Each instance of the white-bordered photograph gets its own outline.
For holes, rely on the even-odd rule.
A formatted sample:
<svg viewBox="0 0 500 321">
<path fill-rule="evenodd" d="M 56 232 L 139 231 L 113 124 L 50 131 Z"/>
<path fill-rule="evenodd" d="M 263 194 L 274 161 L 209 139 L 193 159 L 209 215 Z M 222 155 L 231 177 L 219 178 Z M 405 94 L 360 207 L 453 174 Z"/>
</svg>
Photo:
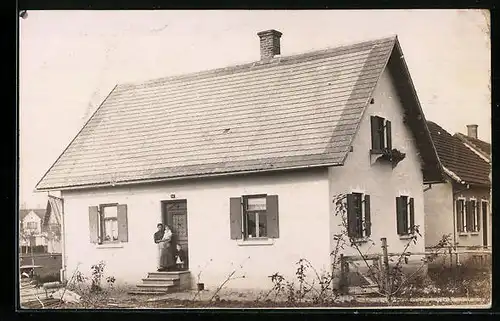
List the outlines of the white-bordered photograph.
<svg viewBox="0 0 500 321">
<path fill-rule="evenodd" d="M 19 15 L 19 174 L 18 248 L 19 306 L 23 309 L 52 309 L 377 308 L 488 308 L 491 304 L 492 251 L 490 18 L 488 10 L 280 10 L 22 11 Z"/>
</svg>

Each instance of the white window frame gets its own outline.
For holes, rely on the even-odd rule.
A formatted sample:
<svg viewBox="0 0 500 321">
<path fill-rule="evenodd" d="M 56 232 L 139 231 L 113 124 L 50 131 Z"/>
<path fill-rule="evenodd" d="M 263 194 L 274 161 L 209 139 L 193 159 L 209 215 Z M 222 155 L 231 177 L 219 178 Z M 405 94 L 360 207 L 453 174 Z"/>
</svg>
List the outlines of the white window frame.
<svg viewBox="0 0 500 321">
<path fill-rule="evenodd" d="M 466 198 L 461 196 L 462 197 L 457 197 L 456 201 L 461 201 L 463 202 L 462 209 L 461 218 L 463 229 L 463 231 L 459 231 L 459 228 L 457 225 L 457 230 L 460 233 L 467 233 L 467 229 L 466 210 Z M 458 213 L 458 208 L 455 204 L 455 218 L 454 218 L 458 225 L 458 219 L 457 221 Z"/>
<path fill-rule="evenodd" d="M 472 217 L 473 224 L 474 224 L 471 229 L 466 231 L 470 233 L 475 233 L 479 232 L 479 226 L 480 222 L 476 222 L 477 218 L 477 208 L 478 202 L 477 198 L 471 197 L 473 198 L 469 198 L 469 203 L 470 201 L 472 206 L 472 202 L 474 202 L 474 206 L 471 208 L 473 209 L 471 213 Z"/>
<path fill-rule="evenodd" d="M 105 204 L 100 204 L 98 207 L 99 213 L 98 232 L 99 240 L 100 240 L 99 244 L 102 244 L 119 243 L 120 236 L 118 235 L 117 240 L 105 240 L 105 236 L 106 232 L 105 227 L 105 222 L 108 220 L 116 220 L 118 226 L 118 203 L 107 203 Z M 104 209 L 107 207 L 115 207 L 117 212 L 116 218 L 112 219 L 106 219 L 104 216 Z M 117 232 L 118 233 L 118 229 Z"/>
<path fill-rule="evenodd" d="M 406 197 L 407 202 L 406 203 L 406 214 L 407 230 L 406 234 L 402 235 L 400 235 L 400 238 L 404 238 L 413 236 L 415 234 L 414 230 L 412 233 L 412 226 L 410 226 L 410 217 L 411 213 L 410 208 L 410 199 L 413 198 L 414 206 L 415 204 L 415 199 L 410 193 L 406 191 L 401 191 L 403 192 L 399 192 L 399 197 Z M 416 221 L 416 217 L 414 214 L 414 225 L 418 225 Z M 415 208 L 414 211 L 415 213 Z"/>
<path fill-rule="evenodd" d="M 247 241 L 250 240 L 267 240 L 269 236 L 260 236 L 259 223 L 259 213 L 265 212 L 266 218 L 267 220 L 267 194 L 247 194 L 242 196 L 242 228 L 243 240 Z M 251 198 L 258 199 L 260 198 L 265 200 L 266 204 L 266 210 L 247 210 L 248 203 L 248 199 L 253 199 Z M 248 212 L 253 213 L 254 211 L 256 215 L 255 218 L 255 237 L 249 237 L 248 232 L 248 226 L 247 222 L 248 218 Z M 268 227 L 266 222 L 266 233 Z"/>
</svg>

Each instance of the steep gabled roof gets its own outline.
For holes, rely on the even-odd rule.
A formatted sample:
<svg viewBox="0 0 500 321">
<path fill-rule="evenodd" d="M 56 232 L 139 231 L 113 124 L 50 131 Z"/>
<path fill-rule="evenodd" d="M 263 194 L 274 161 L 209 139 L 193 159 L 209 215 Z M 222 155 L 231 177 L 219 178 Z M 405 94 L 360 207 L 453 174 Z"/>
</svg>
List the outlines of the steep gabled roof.
<svg viewBox="0 0 500 321">
<path fill-rule="evenodd" d="M 491 167 L 487 162 L 463 144 L 463 142 L 457 137 L 452 135 L 434 122 L 429 121 L 428 125 L 441 162 L 447 173 L 450 177 L 457 181 L 463 182 L 474 185 L 490 185 L 490 176 Z"/>
<path fill-rule="evenodd" d="M 20 211 L 19 218 L 22 222 L 26 216 L 31 212 L 33 211 L 41 220 L 43 220 L 45 215 L 45 210 L 43 209 L 20 209 Z"/>
<path fill-rule="evenodd" d="M 461 133 L 456 133 L 454 136 L 458 137 L 460 139 L 467 145 L 474 149 L 477 152 L 488 159 L 490 162 L 491 160 L 491 144 L 488 143 L 479 139 L 465 135 Z"/>
<path fill-rule="evenodd" d="M 132 84 L 117 85 L 78 134 L 37 185 L 37 190 L 76 188 L 155 181 L 193 177 L 221 175 L 313 167 L 342 165 L 346 157 L 369 99 L 390 57 L 397 56 L 392 69 L 405 67 L 396 36 L 336 48 L 220 69 Z M 411 100 L 407 113 L 419 147 L 430 150 L 421 152 L 424 163 L 431 166 L 423 176 L 432 180 L 439 180 L 440 169 L 421 109 L 407 72 L 401 77 L 403 96 Z M 414 122 L 411 117 L 421 117 Z"/>
</svg>

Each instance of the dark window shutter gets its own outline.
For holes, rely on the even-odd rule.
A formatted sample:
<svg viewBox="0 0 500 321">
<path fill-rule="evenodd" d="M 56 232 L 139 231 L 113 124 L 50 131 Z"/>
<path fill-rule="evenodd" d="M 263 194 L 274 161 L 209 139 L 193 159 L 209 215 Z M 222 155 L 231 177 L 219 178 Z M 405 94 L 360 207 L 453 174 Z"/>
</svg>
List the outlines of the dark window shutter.
<svg viewBox="0 0 500 321">
<path fill-rule="evenodd" d="M 472 220 L 471 203 L 470 201 L 466 201 L 466 232 L 468 232 L 472 231 Z"/>
<path fill-rule="evenodd" d="M 128 230 L 127 209 L 127 205 L 123 204 L 121 204 L 117 206 L 117 210 L 118 232 L 118 240 L 121 242 L 128 242 Z"/>
<path fill-rule="evenodd" d="M 391 122 L 387 120 L 386 123 L 386 148 L 390 150 L 392 149 L 392 139 L 391 126 Z"/>
<path fill-rule="evenodd" d="M 407 227 L 406 210 L 405 210 L 407 205 L 404 197 L 396 197 L 397 221 L 397 234 L 399 235 L 403 235 L 407 234 Z"/>
<path fill-rule="evenodd" d="M 356 207 L 354 195 L 352 194 L 347 194 L 347 218 L 348 236 L 351 237 L 357 237 L 357 228 L 356 230 L 357 222 Z"/>
<path fill-rule="evenodd" d="M 241 200 L 240 196 L 235 198 L 230 198 L 230 233 L 231 239 L 242 239 L 242 213 Z"/>
<path fill-rule="evenodd" d="M 481 227 L 480 220 L 481 215 L 480 210 L 481 209 L 480 206 L 481 202 L 479 201 L 477 202 L 476 203 L 476 226 L 477 226 L 476 230 L 479 231 L 480 231 Z"/>
<path fill-rule="evenodd" d="M 409 203 L 409 228 L 411 233 L 414 233 L 414 224 L 415 226 L 414 217 L 414 198 L 410 198 Z"/>
<path fill-rule="evenodd" d="M 379 121 L 377 116 L 371 116 L 371 132 L 372 146 L 372 150 L 376 151 L 381 149 L 381 144 L 379 132 Z"/>
<path fill-rule="evenodd" d="M 370 236 L 371 234 L 371 222 L 370 203 L 370 195 L 365 195 L 364 198 L 364 206 L 365 214 L 364 218 L 365 222 L 365 230 L 366 236 Z"/>
<path fill-rule="evenodd" d="M 98 207 L 96 206 L 90 206 L 89 209 L 89 222 L 90 238 L 90 242 L 93 243 L 99 243 L 99 214 Z"/>
<path fill-rule="evenodd" d="M 462 201 L 461 200 L 457 200 L 456 203 L 456 208 L 457 224 L 457 228 L 458 232 L 463 232 L 463 223 L 462 219 L 463 219 L 462 215 L 463 207 L 461 207 L 462 203 Z"/>
<path fill-rule="evenodd" d="M 278 196 L 276 195 L 268 195 L 266 201 L 267 225 L 268 223 L 267 229 L 269 239 L 270 238 L 279 238 L 279 217 Z"/>
</svg>

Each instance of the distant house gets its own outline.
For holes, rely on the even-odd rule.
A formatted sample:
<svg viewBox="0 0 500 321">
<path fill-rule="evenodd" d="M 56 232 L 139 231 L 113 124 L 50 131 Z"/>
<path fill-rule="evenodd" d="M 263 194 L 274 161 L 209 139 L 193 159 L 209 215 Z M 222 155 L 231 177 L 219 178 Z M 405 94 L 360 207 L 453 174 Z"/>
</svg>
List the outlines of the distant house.
<svg viewBox="0 0 500 321">
<path fill-rule="evenodd" d="M 61 242 L 61 228 L 62 224 L 61 217 L 62 207 L 61 209 L 61 204 L 55 197 L 49 196 L 45 213 L 43 221 L 43 226 L 44 232 L 47 238 L 48 253 L 62 253 Z"/>
<path fill-rule="evenodd" d="M 392 252 L 402 252 L 416 224 L 424 231 L 424 183 L 438 183 L 444 180 L 436 153 L 397 38 L 392 37 L 292 56 L 280 56 L 280 31 L 269 30 L 259 33 L 261 60 L 248 64 L 131 84 L 117 85 L 37 185 L 37 191 L 60 191 L 64 204 L 65 270 L 72 271 L 79 265 L 83 271 L 102 259 L 106 262 L 106 272 L 116 277 L 117 282 L 136 283 L 149 272 L 156 270 L 157 249 L 152 237 L 158 222 L 169 224 L 188 257 L 188 268 L 194 278 L 201 273 L 201 281 L 209 287 L 221 284 L 236 266 L 241 265 L 245 277 L 232 280 L 229 286 L 237 288 L 268 288 L 271 284 L 268 276 L 278 272 L 289 278 L 295 277 L 296 261 L 306 257 L 319 271 L 331 269 L 331 252 L 335 246 L 334 236 L 340 231 L 341 218 L 334 215 L 333 196 L 346 194 L 348 232 L 364 250 L 380 251 L 380 237 L 386 237 Z M 425 242 L 421 239 L 410 247 L 412 251 L 423 252 Z M 354 254 L 354 249 L 346 248 L 343 253 Z"/>
<path fill-rule="evenodd" d="M 19 233 L 20 251 L 22 253 L 31 253 L 31 249 L 36 253 L 61 253 L 61 223 L 57 213 L 52 210 L 49 203 L 47 209 L 20 209 Z"/>
<path fill-rule="evenodd" d="M 38 252 L 45 252 L 47 247 L 46 239 L 43 236 L 43 220 L 45 213 L 45 209 L 21 209 L 19 217 L 19 231 L 20 253 L 30 253 L 32 249 Z"/>
<path fill-rule="evenodd" d="M 427 248 L 435 245 L 443 235 L 450 234 L 458 249 L 466 249 L 491 246 L 492 217 L 491 208 L 491 167 L 488 157 L 489 144 L 478 139 L 469 132 L 468 136 L 460 134 L 452 135 L 434 122 L 427 122 L 445 174 L 447 178 L 447 183 L 433 186 L 425 192 L 425 240 Z"/>
</svg>

